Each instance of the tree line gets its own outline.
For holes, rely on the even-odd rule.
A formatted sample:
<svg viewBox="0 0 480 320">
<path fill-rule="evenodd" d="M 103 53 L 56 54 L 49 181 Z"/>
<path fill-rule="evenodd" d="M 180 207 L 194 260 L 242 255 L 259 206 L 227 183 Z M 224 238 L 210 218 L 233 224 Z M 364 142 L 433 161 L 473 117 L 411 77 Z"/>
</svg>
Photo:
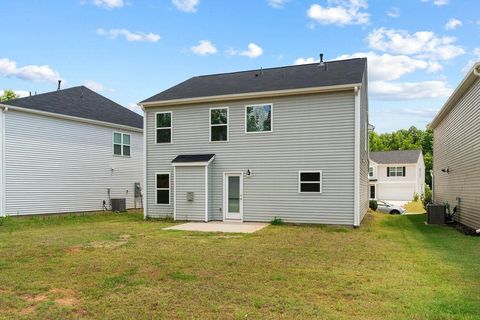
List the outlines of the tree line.
<svg viewBox="0 0 480 320">
<path fill-rule="evenodd" d="M 432 169 L 433 157 L 433 130 L 428 128 L 424 130 L 419 129 L 412 125 L 409 129 L 403 129 L 390 133 L 383 133 L 379 134 L 373 131 L 369 134 L 370 142 L 370 151 L 382 151 L 405 150 L 420 149 L 423 151 L 426 173 L 425 171 L 426 183 L 431 186 L 431 181 L 430 170 Z"/>
</svg>

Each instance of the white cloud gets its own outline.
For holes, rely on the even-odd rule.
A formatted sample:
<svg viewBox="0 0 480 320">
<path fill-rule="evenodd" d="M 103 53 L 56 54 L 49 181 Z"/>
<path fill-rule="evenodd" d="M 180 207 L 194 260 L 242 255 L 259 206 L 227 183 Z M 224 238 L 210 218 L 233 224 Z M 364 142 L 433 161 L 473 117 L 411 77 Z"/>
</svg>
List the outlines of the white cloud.
<svg viewBox="0 0 480 320">
<path fill-rule="evenodd" d="M 132 103 L 127 106 L 128 109 L 137 113 L 143 116 L 144 114 L 144 113 L 140 106 L 135 103 Z"/>
<path fill-rule="evenodd" d="M 246 56 L 250 58 L 256 58 L 262 55 L 263 54 L 263 50 L 261 47 L 254 43 L 250 43 L 248 46 L 248 50 L 241 51 L 239 54 L 243 56 Z"/>
<path fill-rule="evenodd" d="M 404 100 L 427 99 L 432 98 L 447 97 L 452 93 L 452 89 L 448 87 L 445 81 L 433 80 L 432 81 L 414 82 L 397 82 L 373 81 L 369 83 L 369 91 L 370 95 L 373 100 Z"/>
<path fill-rule="evenodd" d="M 190 48 L 193 53 L 199 55 L 204 55 L 213 54 L 217 53 L 217 50 L 214 44 L 207 40 L 200 40 L 198 45 L 194 46 L 193 46 Z"/>
<path fill-rule="evenodd" d="M 0 75 L 8 77 L 15 77 L 23 80 L 32 81 L 44 81 L 56 83 L 60 78 L 61 80 L 59 73 L 51 68 L 47 65 L 37 66 L 39 65 L 28 65 L 21 67 L 17 67 L 16 62 L 6 58 L 2 58 L 4 59 L 0 59 Z"/>
<path fill-rule="evenodd" d="M 476 62 L 480 62 L 480 46 L 479 48 L 475 48 L 472 53 L 473 57 L 473 58 L 469 60 L 467 64 L 462 70 L 462 72 L 466 73 L 470 71 L 470 70 Z"/>
<path fill-rule="evenodd" d="M 431 2 L 435 5 L 437 6 L 441 6 L 449 4 L 449 0 L 420 0 L 423 2 Z"/>
<path fill-rule="evenodd" d="M 20 97 L 26 97 L 30 95 L 30 92 L 29 91 L 21 90 L 13 90 L 15 94 L 19 96 Z M 5 90 L 0 90 L 0 96 L 2 96 L 4 94 Z"/>
<path fill-rule="evenodd" d="M 427 31 L 421 31 L 410 34 L 403 30 L 388 29 L 384 28 L 374 29 L 369 35 L 367 39 L 370 47 L 377 50 L 399 54 L 415 55 L 420 58 L 424 58 L 444 60 L 449 60 L 465 53 L 464 49 L 461 46 L 455 45 L 456 38 L 452 37 L 438 37 L 433 32 Z"/>
<path fill-rule="evenodd" d="M 289 1 L 290 0 L 267 0 L 268 5 L 272 7 L 277 9 L 282 8 L 285 4 L 285 3 Z"/>
<path fill-rule="evenodd" d="M 198 0 L 172 0 L 172 2 L 178 10 L 185 12 L 190 13 L 196 12 L 200 1 Z"/>
<path fill-rule="evenodd" d="M 124 4 L 123 0 L 93 0 L 93 4 L 97 6 L 111 9 L 116 8 L 120 8 L 124 6 Z"/>
<path fill-rule="evenodd" d="M 297 59 L 294 62 L 295 65 L 307 64 L 316 63 L 320 61 L 319 59 L 315 59 L 311 57 L 305 58 L 301 57 Z"/>
<path fill-rule="evenodd" d="M 343 55 L 336 58 L 337 59 L 345 59 L 367 57 L 368 61 L 369 81 L 389 81 L 396 80 L 405 75 L 421 70 L 429 72 L 435 72 L 439 71 L 443 68 L 438 62 L 415 59 L 405 55 L 398 55 L 382 54 L 380 55 L 374 52 L 368 52 L 364 53 L 360 52 L 349 55 Z"/>
<path fill-rule="evenodd" d="M 374 116 L 379 117 L 393 117 L 400 116 L 403 118 L 407 116 L 412 116 L 416 118 L 421 118 L 429 120 L 433 119 L 436 114 L 438 113 L 439 109 L 437 108 L 420 107 L 418 108 L 383 108 L 377 111 Z"/>
<path fill-rule="evenodd" d="M 388 16 L 394 18 L 398 18 L 400 15 L 400 11 L 398 7 L 392 7 L 387 13 Z"/>
<path fill-rule="evenodd" d="M 92 90 L 97 92 L 101 92 L 105 91 L 105 88 L 103 84 L 92 80 L 86 80 L 84 83 L 85 86 Z"/>
<path fill-rule="evenodd" d="M 114 29 L 106 30 L 101 28 L 97 30 L 97 34 L 108 37 L 112 39 L 122 36 L 128 41 L 132 42 L 136 41 L 157 42 L 162 38 L 157 34 L 151 33 L 147 33 L 138 32 L 134 33 L 126 29 Z"/>
<path fill-rule="evenodd" d="M 318 23 L 323 25 L 332 24 L 341 26 L 355 24 L 368 24 L 370 14 L 362 10 L 368 8 L 368 4 L 366 0 L 328 0 L 328 5 L 324 7 L 318 4 L 311 5 L 307 12 L 308 17 Z"/>
<path fill-rule="evenodd" d="M 448 30 L 453 30 L 463 25 L 462 21 L 458 20 L 459 19 L 451 18 L 453 19 L 449 19 L 445 25 L 445 29 Z"/>
</svg>

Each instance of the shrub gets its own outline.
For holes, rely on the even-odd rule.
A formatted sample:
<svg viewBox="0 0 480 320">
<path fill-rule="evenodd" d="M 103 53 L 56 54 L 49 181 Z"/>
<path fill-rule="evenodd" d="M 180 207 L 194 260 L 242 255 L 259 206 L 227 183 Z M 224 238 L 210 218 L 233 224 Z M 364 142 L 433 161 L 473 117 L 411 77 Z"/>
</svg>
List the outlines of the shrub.
<svg viewBox="0 0 480 320">
<path fill-rule="evenodd" d="M 370 200 L 369 203 L 369 208 L 373 210 L 374 211 L 376 211 L 378 207 L 378 204 L 376 200 Z"/>
<path fill-rule="evenodd" d="M 432 192 L 428 184 L 426 184 L 425 187 L 425 191 L 421 198 L 423 205 L 426 209 L 427 204 L 431 203 L 432 201 Z"/>
<path fill-rule="evenodd" d="M 413 201 L 417 202 L 419 200 L 419 196 L 418 193 L 415 193 L 414 196 Z"/>
<path fill-rule="evenodd" d="M 270 224 L 273 225 L 283 225 L 284 223 L 283 219 L 276 217 L 272 220 L 271 220 Z"/>
<path fill-rule="evenodd" d="M 2 216 L 4 217 L 0 217 L 0 226 L 3 226 L 9 219 L 10 221 L 10 216 Z"/>
</svg>

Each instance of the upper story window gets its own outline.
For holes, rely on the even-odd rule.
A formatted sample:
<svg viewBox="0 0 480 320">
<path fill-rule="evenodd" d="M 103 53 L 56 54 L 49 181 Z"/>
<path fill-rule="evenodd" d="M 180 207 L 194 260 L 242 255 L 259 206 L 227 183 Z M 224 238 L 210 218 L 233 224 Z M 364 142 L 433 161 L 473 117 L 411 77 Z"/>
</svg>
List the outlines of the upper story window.
<svg viewBox="0 0 480 320">
<path fill-rule="evenodd" d="M 374 173 L 374 171 L 373 167 L 369 167 L 369 177 L 373 177 Z"/>
<path fill-rule="evenodd" d="M 172 112 L 160 112 L 156 113 L 156 143 L 171 143 L 172 139 Z"/>
<path fill-rule="evenodd" d="M 228 125 L 229 117 L 229 109 L 225 107 L 220 108 L 210 108 L 210 142 L 221 141 L 228 141 L 229 131 L 229 123 Z"/>
<path fill-rule="evenodd" d="M 402 176 L 404 177 L 406 172 L 405 167 L 387 167 L 387 176 L 389 177 L 393 177 L 398 176 L 396 177 Z"/>
<path fill-rule="evenodd" d="M 115 155 L 126 156 L 130 156 L 130 134 L 126 134 L 117 132 L 114 132 L 113 150 L 114 154 Z"/>
<path fill-rule="evenodd" d="M 246 117 L 245 122 L 245 129 L 246 133 L 265 132 L 272 132 L 272 118 L 273 108 L 272 104 L 263 104 L 261 105 L 254 105 L 246 106 L 245 117 Z"/>
<path fill-rule="evenodd" d="M 302 193 L 322 193 L 322 171 L 300 171 L 299 174 L 299 192 Z"/>
</svg>

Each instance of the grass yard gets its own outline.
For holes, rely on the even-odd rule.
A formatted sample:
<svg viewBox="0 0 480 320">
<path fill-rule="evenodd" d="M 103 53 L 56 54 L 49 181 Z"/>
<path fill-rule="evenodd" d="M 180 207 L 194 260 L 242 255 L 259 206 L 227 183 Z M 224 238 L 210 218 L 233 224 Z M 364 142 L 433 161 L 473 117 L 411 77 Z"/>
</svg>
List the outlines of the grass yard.
<svg viewBox="0 0 480 320">
<path fill-rule="evenodd" d="M 174 223 L 165 221 L 143 221 L 139 212 L 130 214 L 17 219 L 8 219 L 0 228 L 0 318 L 53 319 L 86 318 L 107 319 L 186 318 L 254 319 L 258 318 L 381 319 L 478 319 L 480 314 L 480 237 L 465 236 L 448 227 L 424 226 L 423 215 L 390 216 L 375 213 L 367 215 L 360 229 L 319 226 L 271 226 L 253 235 L 209 234 L 160 230 Z"/>
</svg>

